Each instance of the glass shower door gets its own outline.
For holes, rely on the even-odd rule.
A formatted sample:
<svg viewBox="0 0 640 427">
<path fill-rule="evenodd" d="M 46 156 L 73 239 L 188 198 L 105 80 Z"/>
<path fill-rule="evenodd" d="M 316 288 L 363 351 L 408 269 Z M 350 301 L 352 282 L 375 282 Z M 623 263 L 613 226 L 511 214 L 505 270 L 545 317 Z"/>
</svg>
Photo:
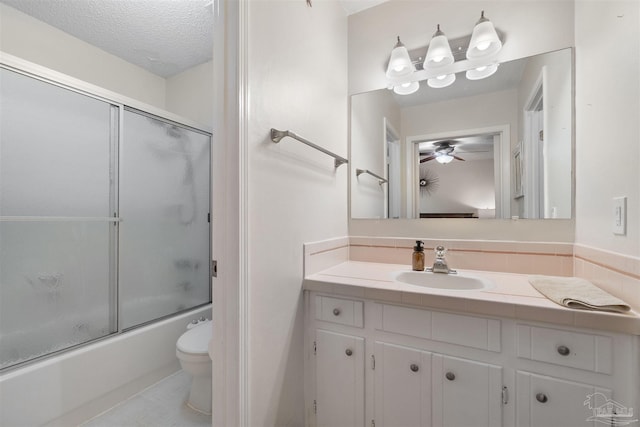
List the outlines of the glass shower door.
<svg viewBox="0 0 640 427">
<path fill-rule="evenodd" d="M 210 230 L 209 225 L 210 135 L 134 110 L 125 108 L 123 122 L 123 135 L 120 150 L 120 215 L 123 220 L 120 224 L 119 257 L 120 327 L 126 329 L 162 317 L 210 302 Z"/>
<path fill-rule="evenodd" d="M 115 210 L 115 154 L 117 135 L 118 108 L 107 102 L 3 68 L 0 72 L 0 369 L 117 332 L 115 295 L 115 253 L 116 223 L 113 217 Z"/>
</svg>

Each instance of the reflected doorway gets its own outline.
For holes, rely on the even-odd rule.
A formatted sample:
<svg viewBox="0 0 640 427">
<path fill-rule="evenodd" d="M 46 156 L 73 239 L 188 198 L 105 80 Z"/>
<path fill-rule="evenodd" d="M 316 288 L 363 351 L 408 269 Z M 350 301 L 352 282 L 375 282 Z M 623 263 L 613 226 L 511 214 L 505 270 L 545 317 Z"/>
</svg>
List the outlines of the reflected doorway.
<svg viewBox="0 0 640 427">
<path fill-rule="evenodd" d="M 509 126 L 497 126 L 488 128 L 462 130 L 430 135 L 407 137 L 407 144 L 412 170 L 408 172 L 407 192 L 412 199 L 412 212 L 414 218 L 508 218 L 510 214 L 510 137 Z"/>
</svg>

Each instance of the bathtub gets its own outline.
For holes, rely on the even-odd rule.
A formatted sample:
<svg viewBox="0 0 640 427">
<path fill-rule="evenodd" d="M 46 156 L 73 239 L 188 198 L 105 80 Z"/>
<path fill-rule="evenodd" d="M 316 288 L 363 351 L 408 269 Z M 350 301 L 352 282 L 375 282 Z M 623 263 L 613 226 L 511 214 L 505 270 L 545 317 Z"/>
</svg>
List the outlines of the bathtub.
<svg viewBox="0 0 640 427">
<path fill-rule="evenodd" d="M 190 321 L 203 316 L 211 318 L 211 304 L 63 353 L 23 367 L 0 374 L 0 426 L 63 426 L 76 425 L 100 413 L 181 368 L 175 354 L 175 343 Z"/>
</svg>

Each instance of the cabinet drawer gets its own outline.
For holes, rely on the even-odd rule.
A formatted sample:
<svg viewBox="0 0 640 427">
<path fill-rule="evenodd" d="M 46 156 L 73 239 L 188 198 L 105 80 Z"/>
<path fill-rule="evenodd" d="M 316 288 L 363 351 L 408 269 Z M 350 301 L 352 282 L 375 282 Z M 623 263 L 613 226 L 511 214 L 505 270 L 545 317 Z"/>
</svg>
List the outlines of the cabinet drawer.
<svg viewBox="0 0 640 427">
<path fill-rule="evenodd" d="M 329 322 L 362 328 L 363 326 L 363 302 L 346 299 L 337 298 L 322 296 L 316 296 L 316 319 Z"/>
<path fill-rule="evenodd" d="M 612 395 L 612 390 L 588 384 L 579 383 L 557 378 L 539 375 L 523 371 L 517 371 L 516 380 L 516 425 L 520 427 L 578 426 L 584 426 L 601 425 L 594 422 L 588 422 L 591 415 L 595 417 L 600 405 L 606 412 L 607 408 L 605 404 Z M 606 421 L 608 426 L 610 419 L 601 419 L 597 421 Z"/>
<path fill-rule="evenodd" d="M 411 336 L 497 352 L 501 352 L 501 324 L 499 320 L 410 308 L 384 304 L 376 304 L 376 313 L 375 326 L 378 330 Z"/>
<path fill-rule="evenodd" d="M 580 333 L 566 330 L 537 327 L 526 325 L 518 325 L 517 330 L 518 337 L 517 350 L 518 357 L 570 367 L 601 373 L 612 374 L 612 337 Z"/>
</svg>

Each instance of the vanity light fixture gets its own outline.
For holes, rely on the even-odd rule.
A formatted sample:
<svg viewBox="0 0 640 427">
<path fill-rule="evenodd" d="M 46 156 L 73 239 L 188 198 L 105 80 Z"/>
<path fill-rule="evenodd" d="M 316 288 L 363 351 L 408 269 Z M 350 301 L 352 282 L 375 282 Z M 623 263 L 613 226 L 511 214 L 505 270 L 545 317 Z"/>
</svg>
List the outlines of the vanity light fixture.
<svg viewBox="0 0 640 427">
<path fill-rule="evenodd" d="M 396 45 L 392 51 L 386 73 L 387 78 L 396 79 L 406 77 L 410 75 L 415 71 L 415 67 L 413 65 L 408 52 L 398 35 Z"/>
<path fill-rule="evenodd" d="M 454 71 L 456 59 L 462 59 L 458 56 L 454 57 L 450 42 L 437 24 L 437 29 L 430 41 L 424 61 L 420 57 L 416 62 L 412 61 L 408 51 L 398 36 L 396 45 L 391 53 L 385 76 L 390 80 L 389 87 L 393 89 L 396 94 L 407 95 L 415 92 L 420 88 L 419 81 L 427 77 L 427 85 L 432 88 L 446 88 L 455 82 L 456 78 Z M 466 50 L 466 57 L 475 68 L 466 71 L 467 80 L 478 80 L 491 76 L 497 71 L 498 65 L 491 57 L 497 53 L 502 47 L 502 43 L 491 21 L 487 19 L 482 11 L 481 16 L 474 28 Z M 457 43 L 454 39 L 454 45 L 457 46 L 456 55 L 463 53 L 462 37 Z M 417 63 L 419 68 L 422 62 L 422 69 L 417 73 L 421 76 L 414 75 Z"/>
<path fill-rule="evenodd" d="M 498 63 L 493 63 L 495 64 L 491 64 L 484 66 L 482 66 L 472 69 L 466 71 L 466 78 L 469 80 L 478 80 L 486 78 L 492 75 L 496 72 L 498 68 Z"/>
<path fill-rule="evenodd" d="M 399 85 L 394 86 L 393 89 L 394 93 L 398 94 L 399 95 L 408 95 L 416 92 L 419 88 L 419 82 L 417 81 L 412 81 L 414 82 L 409 82 L 403 83 Z"/>
<path fill-rule="evenodd" d="M 428 79 L 427 82 L 428 86 L 432 88 L 443 88 L 449 86 L 455 82 L 456 78 L 455 73 L 447 74 L 440 75 L 436 77 Z"/>
<path fill-rule="evenodd" d="M 429 44 L 428 49 L 424 63 L 424 69 L 437 69 L 452 64 L 454 59 L 450 45 L 448 40 L 444 33 L 440 29 L 439 23 L 437 26 L 437 30 L 434 34 Z"/>
<path fill-rule="evenodd" d="M 443 154 L 436 156 L 435 160 L 440 163 L 442 164 L 446 164 L 451 162 L 451 161 L 455 158 L 449 154 Z"/>
<path fill-rule="evenodd" d="M 502 43 L 499 38 L 493 24 L 484 15 L 484 11 L 482 11 L 480 19 L 476 24 L 473 30 L 470 43 L 465 56 L 469 59 L 480 59 L 496 54 L 502 47 Z"/>
</svg>

